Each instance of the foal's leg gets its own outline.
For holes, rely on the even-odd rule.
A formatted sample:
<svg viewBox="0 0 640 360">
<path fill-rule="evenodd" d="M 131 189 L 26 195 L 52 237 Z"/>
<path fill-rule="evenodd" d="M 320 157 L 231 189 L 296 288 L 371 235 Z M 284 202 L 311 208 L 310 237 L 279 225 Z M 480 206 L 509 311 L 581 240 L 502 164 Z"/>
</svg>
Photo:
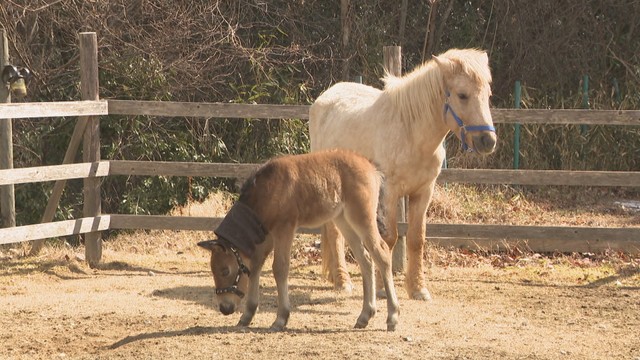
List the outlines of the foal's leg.
<svg viewBox="0 0 640 360">
<path fill-rule="evenodd" d="M 382 236 L 389 249 L 393 249 L 398 239 L 398 229 L 397 225 L 398 207 L 399 196 L 387 191 L 385 198 L 381 200 L 384 201 L 386 212 L 386 216 L 384 220 L 386 228 L 385 232 Z M 376 279 L 377 296 L 385 299 L 386 293 L 382 279 L 382 276 L 377 276 Z M 378 275 L 380 275 L 378 268 Z"/>
<path fill-rule="evenodd" d="M 336 223 L 342 232 L 349 245 L 354 256 L 360 267 L 363 280 L 363 307 L 361 313 L 358 318 L 356 323 L 355 328 L 364 328 L 368 325 L 369 321 L 376 313 L 376 303 L 374 283 L 375 279 L 374 267 L 369 254 L 365 249 L 358 235 L 347 221 L 343 218 L 338 218 Z"/>
<path fill-rule="evenodd" d="M 333 222 L 329 222 L 322 227 L 321 240 L 321 248 L 323 272 L 334 285 L 335 288 L 350 293 L 354 288 L 347 270 L 345 255 L 345 241 L 341 233 Z"/>
<path fill-rule="evenodd" d="M 259 302 L 259 280 L 265 260 L 271 250 L 270 248 L 256 254 L 252 260 L 252 267 L 250 270 L 249 281 L 249 285 L 244 310 L 237 326 L 249 326 L 257 310 Z"/>
<path fill-rule="evenodd" d="M 375 264 L 381 276 L 387 301 L 387 310 L 388 314 L 387 321 L 387 331 L 394 331 L 398 322 L 399 308 L 398 300 L 393 281 L 393 273 L 391 263 L 392 256 L 391 251 L 379 235 L 375 231 L 373 227 L 363 239 L 366 247 L 372 255 Z"/>
<path fill-rule="evenodd" d="M 409 200 L 407 247 L 408 261 L 405 280 L 405 286 L 408 293 L 411 298 L 419 300 L 431 300 L 431 296 L 426 287 L 423 262 L 425 238 L 426 226 L 426 211 L 431 199 L 436 180 L 426 187 L 424 192 L 410 195 Z"/>
<path fill-rule="evenodd" d="M 351 226 L 357 237 L 352 237 L 357 243 L 348 242 L 355 254 L 354 248 L 362 249 L 366 256 L 366 260 L 371 261 L 368 255 L 370 254 L 376 266 L 381 278 L 381 282 L 384 289 L 384 294 L 387 300 L 387 331 L 395 331 L 398 322 L 399 308 L 398 300 L 393 281 L 392 260 L 391 250 L 381 236 L 380 236 L 373 212 L 368 213 L 366 205 L 354 209 L 347 209 L 345 213 L 347 220 Z M 366 274 L 364 270 L 365 266 L 370 267 L 373 265 L 359 262 L 361 266 L 363 275 L 363 283 L 366 278 Z M 371 271 L 372 277 L 375 272 Z"/>
<path fill-rule="evenodd" d="M 274 248 L 273 271 L 276 283 L 278 304 L 276 319 L 271 326 L 271 331 L 280 331 L 284 330 L 290 315 L 290 304 L 288 292 L 288 280 L 291 252 L 291 248 L 295 232 L 295 226 L 286 225 L 284 228 L 273 231 Z"/>
</svg>

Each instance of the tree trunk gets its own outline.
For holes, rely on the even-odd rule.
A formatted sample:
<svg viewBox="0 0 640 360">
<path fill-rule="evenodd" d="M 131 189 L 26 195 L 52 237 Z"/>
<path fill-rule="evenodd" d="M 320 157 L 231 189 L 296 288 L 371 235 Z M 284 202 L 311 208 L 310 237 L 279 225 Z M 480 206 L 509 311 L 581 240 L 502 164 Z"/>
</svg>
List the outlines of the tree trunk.
<svg viewBox="0 0 640 360">
<path fill-rule="evenodd" d="M 342 71 L 342 79 L 346 81 L 349 79 L 349 71 L 350 59 L 351 55 L 349 50 L 349 46 L 351 29 L 351 9 L 350 0 L 341 0 L 341 31 L 342 43 L 341 41 L 342 49 L 343 64 Z"/>
</svg>

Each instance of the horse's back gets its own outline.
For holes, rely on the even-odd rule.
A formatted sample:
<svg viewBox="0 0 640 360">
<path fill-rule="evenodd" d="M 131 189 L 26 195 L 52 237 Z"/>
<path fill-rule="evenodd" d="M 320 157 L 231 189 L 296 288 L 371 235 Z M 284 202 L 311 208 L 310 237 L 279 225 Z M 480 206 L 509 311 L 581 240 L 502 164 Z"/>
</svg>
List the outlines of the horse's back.
<svg viewBox="0 0 640 360">
<path fill-rule="evenodd" d="M 373 87 L 356 83 L 342 82 L 334 85 L 321 94 L 311 106 L 309 114 L 309 127 L 312 151 L 339 147 L 352 149 L 361 153 L 368 157 L 372 156 L 356 143 L 360 139 L 370 141 L 376 127 L 372 122 L 376 119 L 374 105 L 381 95 L 382 91 Z M 358 134 L 360 138 L 354 138 L 352 134 Z"/>
<path fill-rule="evenodd" d="M 279 199 L 278 206 L 281 211 L 286 209 L 290 216 L 297 218 L 298 226 L 311 227 L 318 226 L 330 220 L 344 209 L 345 203 L 352 202 L 358 202 L 360 206 L 366 205 L 375 211 L 375 204 L 372 197 L 377 198 L 381 182 L 381 175 L 373 164 L 367 159 L 351 151 L 345 150 L 329 150 L 300 155 L 277 158 L 267 164 L 275 168 L 272 187 L 268 195 Z"/>
</svg>

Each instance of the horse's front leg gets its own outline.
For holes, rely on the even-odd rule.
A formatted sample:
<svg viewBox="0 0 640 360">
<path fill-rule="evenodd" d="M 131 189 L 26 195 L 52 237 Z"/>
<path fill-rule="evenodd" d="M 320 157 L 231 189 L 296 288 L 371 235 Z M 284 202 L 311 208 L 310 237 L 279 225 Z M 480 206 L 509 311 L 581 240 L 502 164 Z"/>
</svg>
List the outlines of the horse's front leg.
<svg viewBox="0 0 640 360">
<path fill-rule="evenodd" d="M 269 329 L 273 331 L 283 331 L 288 322 L 290 314 L 290 304 L 288 292 L 288 280 L 290 261 L 290 253 L 294 235 L 295 227 L 285 231 L 274 234 L 274 248 L 273 271 L 276 283 L 277 291 L 277 317 Z"/>
<path fill-rule="evenodd" d="M 426 287 L 426 282 L 424 274 L 424 251 L 426 228 L 426 211 L 431 199 L 435 184 L 435 180 L 424 192 L 410 195 L 409 200 L 407 243 L 407 257 L 408 259 L 405 280 L 405 285 L 408 295 L 412 298 L 418 300 L 431 300 L 431 296 Z"/>
<path fill-rule="evenodd" d="M 249 285 L 243 313 L 237 325 L 238 326 L 249 326 L 257 310 L 259 302 L 259 280 L 266 255 L 261 255 L 252 261 L 253 267 L 249 276 Z"/>
</svg>

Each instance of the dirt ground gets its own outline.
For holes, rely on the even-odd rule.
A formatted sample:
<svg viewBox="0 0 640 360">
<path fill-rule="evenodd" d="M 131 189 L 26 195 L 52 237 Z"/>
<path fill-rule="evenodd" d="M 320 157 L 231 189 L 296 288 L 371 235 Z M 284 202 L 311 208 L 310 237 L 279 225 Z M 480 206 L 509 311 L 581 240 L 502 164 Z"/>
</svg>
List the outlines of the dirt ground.
<svg viewBox="0 0 640 360">
<path fill-rule="evenodd" d="M 240 315 L 221 316 L 215 305 L 213 283 L 208 266 L 208 254 L 194 244 L 212 235 L 200 232 L 136 231 L 105 239 L 102 265 L 92 270 L 83 260 L 83 248 L 51 240 L 39 257 L 24 257 L 28 244 L 0 248 L 0 359 L 166 359 L 265 358 L 354 359 L 371 356 L 388 359 L 640 359 L 640 257 L 615 253 L 558 255 L 550 257 L 517 248 L 501 253 L 483 253 L 430 247 L 427 274 L 432 302 L 410 300 L 404 290 L 402 273 L 395 277 L 401 308 L 398 330 L 386 333 L 386 307 L 384 301 L 378 301 L 378 313 L 365 330 L 353 329 L 362 304 L 359 271 L 352 263 L 350 270 L 357 287 L 351 295 L 336 292 L 321 276 L 317 237 L 301 235 L 294 245 L 290 286 L 292 312 L 286 332 L 272 333 L 267 330 L 275 318 L 276 298 L 274 279 L 268 267 L 261 279 L 262 295 L 259 310 L 250 328 L 235 327 Z M 430 221 L 463 222 L 535 223 L 589 226 L 640 226 L 640 213 L 615 206 L 619 194 L 590 196 L 558 191 L 542 197 L 505 188 L 488 193 L 450 186 L 447 193 L 439 189 L 431 208 Z M 225 194 L 217 194 L 206 201 L 175 210 L 171 215 L 224 216 L 233 199 Z"/>
<path fill-rule="evenodd" d="M 172 242 L 173 233 L 157 232 L 140 234 L 123 242 L 105 243 L 102 266 L 91 270 L 82 260 L 82 248 L 49 248 L 38 258 L 25 258 L 6 251 L 0 261 L 0 359 L 144 359 L 285 358 L 352 359 L 374 356 L 384 359 L 640 359 L 640 272 L 637 259 L 619 258 L 614 261 L 591 261 L 589 257 L 554 259 L 531 254 L 507 265 L 495 266 L 495 259 L 475 260 L 471 266 L 431 266 L 428 272 L 429 287 L 434 299 L 430 302 L 409 300 L 402 286 L 402 275 L 395 276 L 401 307 L 400 322 L 396 332 L 385 332 L 386 307 L 383 300 L 378 302 L 378 313 L 365 330 L 353 329 L 361 304 L 360 273 L 354 264 L 351 269 L 357 289 L 350 295 L 335 292 L 322 278 L 312 239 L 302 239 L 292 262 L 291 289 L 292 312 L 287 331 L 272 334 L 267 329 L 275 318 L 276 297 L 274 280 L 269 270 L 263 275 L 261 304 L 253 324 L 248 328 L 235 327 L 240 315 L 222 316 L 214 305 L 214 293 L 208 267 L 208 255 L 194 246 L 194 242 Z M 151 243 L 164 244 L 153 251 L 147 251 Z"/>
</svg>

